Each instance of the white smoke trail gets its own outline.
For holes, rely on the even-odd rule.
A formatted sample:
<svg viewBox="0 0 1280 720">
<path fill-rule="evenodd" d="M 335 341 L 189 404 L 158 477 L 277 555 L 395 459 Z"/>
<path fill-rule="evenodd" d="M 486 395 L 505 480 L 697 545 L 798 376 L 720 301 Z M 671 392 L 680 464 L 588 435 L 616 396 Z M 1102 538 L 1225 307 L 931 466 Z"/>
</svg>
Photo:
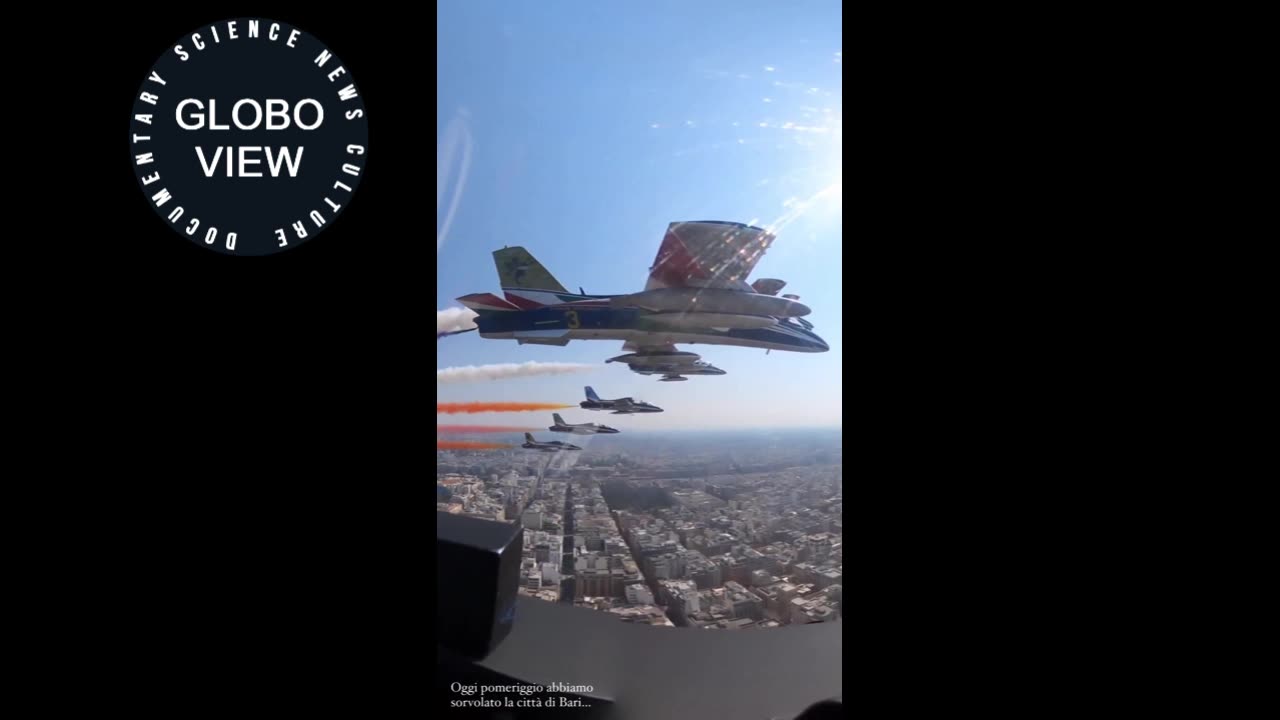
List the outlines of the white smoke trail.
<svg viewBox="0 0 1280 720">
<path fill-rule="evenodd" d="M 444 310 L 437 310 L 437 335 L 476 328 L 474 319 L 478 314 L 467 308 L 449 308 Z"/>
<path fill-rule="evenodd" d="M 570 466 L 575 463 L 575 459 L 579 451 L 562 451 L 554 455 L 549 469 L 554 476 L 563 476 Z"/>
<path fill-rule="evenodd" d="M 554 455 L 550 464 L 550 469 L 555 476 L 564 476 L 580 461 L 581 453 L 588 450 L 595 435 L 575 436 L 570 436 L 570 442 L 581 447 L 582 451 L 562 451 Z"/>
<path fill-rule="evenodd" d="M 576 363 L 544 362 L 529 361 L 521 364 L 511 363 L 456 367 L 437 370 L 437 384 L 448 384 L 507 379 L 511 378 L 549 375 L 559 375 L 590 371 L 597 368 L 593 365 Z"/>
<path fill-rule="evenodd" d="M 444 218 L 443 223 L 439 225 L 437 235 L 437 251 L 439 251 L 446 237 L 459 205 L 469 172 L 472 150 L 472 138 L 466 122 L 469 113 L 464 109 L 460 109 L 457 114 L 450 122 L 437 148 L 437 214 L 438 222 L 446 192 L 452 182 L 452 192 Z M 455 156 L 461 148 L 461 164 L 455 180 L 451 175 Z"/>
</svg>

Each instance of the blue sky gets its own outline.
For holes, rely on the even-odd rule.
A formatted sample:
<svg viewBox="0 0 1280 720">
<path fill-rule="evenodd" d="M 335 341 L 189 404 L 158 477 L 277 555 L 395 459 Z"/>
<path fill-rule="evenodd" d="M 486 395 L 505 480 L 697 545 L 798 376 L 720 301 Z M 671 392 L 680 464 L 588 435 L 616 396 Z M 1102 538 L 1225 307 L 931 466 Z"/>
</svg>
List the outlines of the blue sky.
<svg viewBox="0 0 1280 720">
<path fill-rule="evenodd" d="M 625 430 L 647 428 L 840 426 L 842 398 L 841 239 L 842 46 L 839 2 L 659 2 L 629 3 L 443 0 L 438 4 L 437 185 L 437 310 L 457 306 L 455 298 L 473 292 L 501 293 L 490 253 L 506 245 L 523 245 L 566 287 L 601 294 L 640 291 L 669 221 L 720 220 L 778 226 L 776 240 L 751 277 L 778 277 L 814 311 L 808 318 L 832 349 L 825 354 L 806 354 L 715 346 L 689 347 L 729 374 L 666 384 L 602 361 L 623 352 L 619 341 L 575 341 L 564 347 L 519 346 L 512 340 L 483 340 L 474 332 L 438 341 L 438 368 L 534 360 L 597 364 L 599 369 L 585 374 L 438 386 L 439 401 L 509 400 L 578 403 L 588 383 L 604 397 L 634 396 L 666 408 L 661 416 L 613 416 L 574 409 L 562 412 L 568 422 L 604 421 Z M 549 425 L 549 413 L 451 416 L 459 423 Z"/>
</svg>

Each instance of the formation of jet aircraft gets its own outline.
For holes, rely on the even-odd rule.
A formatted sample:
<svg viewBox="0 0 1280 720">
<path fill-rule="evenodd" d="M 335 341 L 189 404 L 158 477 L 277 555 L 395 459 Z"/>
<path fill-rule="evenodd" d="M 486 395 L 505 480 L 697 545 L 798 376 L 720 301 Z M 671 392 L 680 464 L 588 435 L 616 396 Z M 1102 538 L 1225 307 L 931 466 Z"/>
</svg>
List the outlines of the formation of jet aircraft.
<svg viewBox="0 0 1280 720">
<path fill-rule="evenodd" d="M 635 401 L 631 398 L 622 398 L 614 400 L 601 400 L 592 387 L 588 386 L 584 388 L 588 399 L 580 405 L 585 409 L 612 410 L 614 414 L 626 414 L 662 412 L 662 409 L 647 403 Z M 618 429 L 605 425 L 591 422 L 576 424 L 566 423 L 559 413 L 552 413 L 554 424 L 547 429 L 552 432 L 582 435 L 609 434 L 620 433 Z M 581 450 L 580 447 L 559 441 L 540 442 L 535 440 L 530 433 L 525 433 L 526 442 L 522 446 L 523 448 L 550 452 L 557 452 L 563 450 Z"/>
<path fill-rule="evenodd" d="M 639 375 L 658 376 L 661 382 L 682 382 L 695 375 L 726 375 L 725 371 L 701 360 L 697 353 L 679 350 L 677 344 L 723 345 L 797 352 L 825 352 L 830 348 L 804 317 L 812 311 L 793 294 L 778 295 L 787 283 L 777 279 L 762 278 L 748 284 L 747 279 L 775 236 L 765 229 L 740 223 L 716 221 L 670 222 L 642 291 L 617 295 L 588 295 L 580 286 L 578 294 L 569 291 L 523 247 L 508 247 L 492 252 L 503 295 L 475 293 L 457 299 L 477 314 L 474 322 L 482 339 L 514 339 L 520 344 L 564 346 L 573 340 L 622 340 L 625 353 L 608 359 L 606 363 L 621 363 Z M 601 399 L 589 385 L 580 408 L 622 414 L 659 413 L 664 409 L 631 398 Z M 570 424 L 554 413 L 552 432 L 586 435 L 618 433 L 617 429 L 594 423 Z M 561 441 L 538 442 L 527 432 L 523 448 L 548 452 L 582 449 Z"/>
<path fill-rule="evenodd" d="M 592 295 L 568 292 L 524 247 L 509 247 L 493 252 L 503 294 L 481 293 L 463 296 L 457 300 L 477 313 L 475 320 L 480 336 L 487 339 L 515 339 L 518 343 L 563 346 L 572 340 L 622 340 L 627 353 L 610 359 L 641 375 L 661 375 L 660 381 L 684 381 L 687 375 L 725 375 L 724 371 L 700 360 L 699 354 L 676 350 L 677 343 L 698 343 L 801 352 L 826 352 L 829 348 L 803 317 L 811 312 L 795 295 L 777 295 L 787 283 L 776 279 L 758 279 L 749 284 L 745 281 L 775 237 L 764 229 L 739 223 L 715 221 L 671 222 L 642 291 L 623 295 Z"/>
<path fill-rule="evenodd" d="M 621 431 L 605 425 L 593 423 L 571 424 L 565 423 L 562 418 L 558 413 L 553 413 L 553 420 L 555 424 L 547 428 L 553 432 L 569 433 L 582 435 L 601 434 L 615 434 Z"/>
</svg>

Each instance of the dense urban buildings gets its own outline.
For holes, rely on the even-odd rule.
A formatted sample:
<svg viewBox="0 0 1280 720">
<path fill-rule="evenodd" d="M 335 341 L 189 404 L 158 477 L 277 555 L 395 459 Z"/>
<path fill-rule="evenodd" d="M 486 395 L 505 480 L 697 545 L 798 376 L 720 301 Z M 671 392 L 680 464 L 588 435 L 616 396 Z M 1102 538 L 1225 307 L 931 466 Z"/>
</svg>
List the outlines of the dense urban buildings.
<svg viewBox="0 0 1280 720">
<path fill-rule="evenodd" d="M 569 603 L 615 614 L 621 621 L 705 629 L 746 629 L 831 621 L 840 616 L 843 579 L 841 433 L 836 431 L 741 433 L 632 434 L 592 440 L 582 452 L 539 455 L 519 451 L 437 452 L 437 510 L 502 522 L 521 522 L 525 533 L 520 593 L 547 601 Z"/>
</svg>

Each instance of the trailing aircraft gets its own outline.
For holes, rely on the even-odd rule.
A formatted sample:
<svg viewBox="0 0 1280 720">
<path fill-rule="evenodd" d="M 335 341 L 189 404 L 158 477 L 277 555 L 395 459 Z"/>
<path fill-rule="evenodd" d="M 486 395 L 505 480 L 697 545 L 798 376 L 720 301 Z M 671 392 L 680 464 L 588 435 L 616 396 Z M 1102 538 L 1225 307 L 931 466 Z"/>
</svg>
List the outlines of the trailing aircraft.
<svg viewBox="0 0 1280 720">
<path fill-rule="evenodd" d="M 578 446 L 560 441 L 554 441 L 540 442 L 535 440 L 531 434 L 526 432 L 525 435 L 526 441 L 521 447 L 528 449 L 538 450 L 546 452 L 558 452 L 564 450 L 582 450 Z"/>
<path fill-rule="evenodd" d="M 611 410 L 613 414 L 635 414 L 663 412 L 663 409 L 646 402 L 638 402 L 629 397 L 610 400 L 601 399 L 591 386 L 584 387 L 587 400 L 580 403 L 581 409 L 594 410 Z"/>
<path fill-rule="evenodd" d="M 614 428 L 604 425 L 594 423 L 572 424 L 566 424 L 558 413 L 553 413 L 554 425 L 547 428 L 553 432 L 559 432 L 585 435 L 594 434 L 615 434 L 621 431 Z"/>
</svg>

